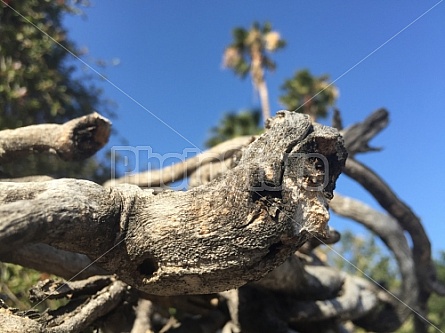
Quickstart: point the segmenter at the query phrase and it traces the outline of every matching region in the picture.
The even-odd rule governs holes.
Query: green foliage
[[[400,287],[400,277],[393,258],[383,252],[381,248],[376,244],[375,237],[370,233],[363,237],[356,236],[351,231],[342,232],[342,237],[340,242],[334,249],[343,256],[341,257],[332,251],[327,250],[328,260],[332,265],[349,274],[362,276],[366,275],[371,277],[389,290],[393,291]],[[429,300],[428,305],[429,310],[428,319],[443,331],[445,331],[445,317],[442,315],[445,308],[445,298],[432,294]],[[442,252],[439,259],[435,261],[438,276],[439,280],[445,283],[445,252]],[[414,332],[414,327],[412,317],[396,332],[403,333],[409,333]],[[429,332],[436,332],[435,328],[431,327]]]
[[[330,107],[334,105],[338,96],[338,92],[337,88],[329,83],[329,75],[324,75],[317,77],[312,75],[309,70],[305,69],[303,70],[297,71],[291,79],[287,79],[281,88],[284,94],[280,96],[280,101],[288,110],[292,110],[310,115],[314,120],[320,117],[324,119],[327,115]]]
[[[429,311],[428,319],[432,322],[443,331],[445,331],[445,319],[444,315],[445,305],[445,298],[437,295],[433,294],[430,298],[428,303]],[[442,251],[438,260],[435,260],[436,267],[438,279],[445,285],[445,251]],[[436,332],[436,330],[431,327],[431,332]]]
[[[433,293],[428,301],[428,307],[429,311],[428,314],[427,319],[442,331],[445,331],[445,318],[443,314],[445,307],[445,299]],[[437,272],[438,280],[445,284],[445,252],[443,251],[439,254],[439,259],[435,260],[435,265]],[[412,316],[401,328],[396,331],[399,333],[415,333]],[[428,332],[435,333],[439,331],[430,325]]]
[[[75,67],[67,62],[69,54],[55,42],[79,55],[75,45],[67,38],[67,33],[61,23],[62,15],[68,12],[68,7],[63,2],[55,1],[33,0],[34,1],[12,1],[14,10],[3,5],[0,9],[1,20],[0,31],[2,37],[0,45],[0,63],[3,74],[0,79],[0,109],[4,111],[0,121],[0,128],[13,128],[37,123],[62,122],[94,111],[94,107],[98,102],[98,89],[79,79],[74,78]]]
[[[67,33],[61,22],[63,15],[78,11],[74,4],[78,1],[16,0],[8,2],[13,8],[0,4],[0,129],[10,129],[40,123],[60,123],[98,110],[109,117],[113,116],[107,104],[102,100],[101,91],[94,83],[92,79],[78,73],[72,57],[64,48],[68,49],[79,57],[81,55],[72,41],[68,38]],[[16,177],[37,174],[46,174],[56,177],[84,177],[88,179],[97,179],[95,174],[100,165],[94,158],[74,165],[61,162],[56,159],[49,159],[45,156],[31,156],[17,163],[2,166],[2,171],[8,176]]]
[[[2,298],[8,306],[24,310],[30,309],[32,305],[29,301],[29,297],[28,290],[40,280],[49,279],[56,279],[55,276],[39,272],[32,269],[26,268],[16,265],[4,263],[0,263],[0,298]],[[37,308],[41,310],[48,308],[54,309],[66,303],[64,300],[50,300],[48,299],[41,303]]]
[[[369,233],[364,237],[358,236],[349,231],[344,231],[341,236],[341,241],[335,246],[335,250],[343,256],[341,257],[332,251],[328,252],[328,259],[331,264],[341,270],[350,274],[364,277],[369,276],[386,288],[393,290],[400,286],[400,277],[393,258],[383,252],[376,242],[376,237]]]
[[[101,90],[96,87],[92,78],[78,73],[75,60],[64,48],[68,49],[76,55],[81,56],[73,42],[68,38],[66,30],[61,23],[63,15],[77,13],[80,9],[78,5],[80,1],[19,0],[0,2],[0,129],[10,129],[39,123],[62,123],[74,118],[97,111],[109,117],[113,116],[108,103],[102,99]],[[110,174],[108,167],[95,158],[80,162],[62,162],[56,156],[33,155],[0,166],[0,178],[44,174],[56,177],[74,177],[94,180],[100,183],[108,179]],[[0,263],[0,293],[10,306],[24,309],[30,307],[27,291],[37,281],[50,275],[13,265]],[[61,301],[46,301],[41,306],[48,307],[60,305]]]
[[[211,129],[211,136],[205,143],[207,147],[211,147],[235,137],[246,135],[255,135],[261,133],[263,129],[260,124],[261,116],[261,112],[258,110],[248,110],[237,113],[233,112],[225,114],[223,118],[220,121],[219,125]]]

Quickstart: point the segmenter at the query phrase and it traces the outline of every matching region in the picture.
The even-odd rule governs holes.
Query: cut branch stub
[[[130,213],[124,242],[100,260],[108,271],[117,272],[124,281],[149,294],[169,295],[192,293],[211,293],[234,288],[261,277],[281,263],[313,234],[320,236],[324,234],[328,217],[327,202],[346,157],[341,138],[337,131],[327,127],[312,124],[307,116],[284,111],[278,113],[267,132],[261,136],[246,149],[237,167],[228,171],[223,177],[186,192],[163,192],[157,195],[144,194],[138,196],[134,202],[134,215]],[[321,188],[311,187],[309,181],[314,175],[301,173],[312,158],[314,153],[324,157],[327,182]],[[299,156],[289,160],[287,156]]]
[[[73,119],[61,125],[53,124],[49,124],[33,125],[12,130],[6,130],[0,131],[0,163],[8,162],[22,156],[37,152],[42,153],[51,153],[56,154],[62,159],[66,161],[73,161],[85,159],[93,155],[108,142],[111,129],[111,122],[97,113],[94,113],[89,115]]]
[[[378,151],[382,149],[376,147],[372,147],[369,145],[369,141],[374,138],[377,134],[387,126],[389,121],[389,112],[385,109],[382,108],[375,111],[362,122],[353,125],[343,130],[342,132],[345,144],[351,157],[357,153],[361,153],[371,151]]]

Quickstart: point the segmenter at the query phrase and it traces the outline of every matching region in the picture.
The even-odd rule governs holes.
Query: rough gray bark
[[[281,263],[309,238],[315,235],[324,236],[329,215],[326,207],[346,156],[339,133],[330,128],[311,123],[307,116],[286,112],[279,112],[268,131],[247,147],[236,167],[226,172],[225,177],[185,192],[166,191],[157,195],[130,185],[106,188],[87,181],[66,179],[37,183],[0,183],[0,252],[4,253],[33,242],[40,242],[63,250],[86,254],[108,272],[117,273],[122,280],[149,294],[168,295],[217,292],[242,285],[249,281],[258,279]],[[308,154],[319,153],[326,158],[328,174],[321,176],[320,162]],[[313,191],[324,180],[328,180],[322,191]]]
[[[0,306],[0,321],[1,325],[2,333],[38,333],[45,332],[44,326],[36,321],[27,317],[17,315],[9,309],[1,308]]]
[[[378,296],[378,290],[372,284],[365,280],[347,275],[335,269],[307,261],[297,254],[290,257],[282,264],[259,281],[245,285],[238,289],[225,292],[219,294],[225,299],[232,319],[225,325],[234,332],[256,332],[260,331],[281,332],[289,332],[293,330],[307,332],[330,332],[333,326],[339,326],[341,322],[363,317],[373,310],[379,308],[382,303]]]
[[[418,313],[425,318],[427,311],[426,304],[431,292],[431,284],[437,280],[434,264],[431,255],[431,244],[419,219],[414,213],[391,189],[388,185],[369,168],[354,159],[349,159],[345,167],[344,172],[368,190],[388,213],[397,220],[401,227],[409,233],[413,243],[412,254],[415,264],[414,268],[417,276],[417,280],[422,282],[418,287],[418,294],[417,299]],[[416,330],[419,332],[427,332],[427,326],[423,318],[415,316]]]
[[[367,316],[362,316],[358,325],[374,331],[383,331],[394,330],[403,323],[407,315],[412,312],[406,305],[417,310],[417,304],[424,306],[431,291],[441,294],[445,289],[437,280],[431,258],[430,245],[420,222],[411,211],[378,176],[363,168],[355,175],[349,174],[356,180],[364,186],[382,205],[396,219],[386,216],[375,214],[367,209],[360,209],[360,211],[354,211],[354,207],[342,205],[335,198],[332,202],[333,208],[342,215],[350,217],[366,225],[384,241],[395,254],[403,280],[403,286],[401,292],[396,294],[405,304],[385,293],[375,290],[380,302],[387,305],[374,308]],[[381,109],[373,113],[364,121],[354,125],[342,131],[349,154],[353,156],[358,153],[379,150],[370,146],[368,142],[388,124],[388,114],[386,110]],[[310,255],[312,249],[322,243],[330,243],[325,239],[314,237],[299,250]],[[275,278],[268,282],[268,287],[281,288],[284,292],[287,288],[279,272]],[[403,230],[408,230],[417,245],[413,250],[418,254],[414,255],[409,248]],[[210,173],[203,172],[206,177],[192,175],[193,183],[206,182],[206,178]],[[425,329],[425,322],[420,318],[416,318],[417,329]],[[336,125],[340,130],[343,124],[338,113],[336,119]],[[349,165],[357,165],[357,161],[349,159],[346,164],[346,171]],[[423,291],[418,294],[419,286],[418,281],[428,281],[428,283],[422,283],[420,287]],[[294,270],[294,280],[301,281],[301,276],[295,277],[298,270]],[[420,313],[425,315],[425,309]]]
[[[71,308],[69,312],[60,309],[44,313],[41,319],[45,324],[46,332],[53,333],[64,333],[79,332],[88,328],[94,321],[108,313],[122,302],[128,289],[127,285],[113,277],[102,276],[104,277],[93,277],[85,280],[73,282],[62,282],[56,283],[50,280],[42,281],[30,291],[32,301],[41,301],[47,298],[59,298],[67,296],[80,299],[82,295],[94,296],[84,299],[81,303],[74,307],[68,305],[67,308]],[[61,317],[60,313],[65,313]]]
[[[331,197],[334,182],[345,155],[338,133],[319,125],[313,125],[303,116],[292,116],[285,112],[278,115],[267,132],[250,145],[252,138],[248,137],[225,143],[187,162],[165,169],[132,176],[135,184],[146,186],[160,186],[186,176],[198,188],[178,193],[166,191],[158,193],[128,185],[104,188],[86,181],[65,180],[23,184],[0,183],[0,229],[0,260],[36,265],[39,253],[48,255],[41,264],[55,272],[58,261],[61,265],[56,272],[68,278],[78,268],[93,263],[85,256],[74,252],[84,251],[96,263],[82,273],[84,278],[95,272],[118,272],[119,278],[145,292],[143,296],[150,299],[157,309],[140,307],[136,313],[148,313],[153,310],[157,314],[150,323],[142,315],[139,327],[152,327],[155,332],[185,332],[190,331],[213,332],[220,328],[224,332],[318,332],[347,331],[342,325],[347,322],[376,331],[395,330],[407,316],[406,308],[370,282],[348,276],[329,267],[315,254],[317,245],[338,241],[338,233],[324,228],[327,216],[324,207]],[[339,197],[330,201],[334,211],[366,225],[382,238],[397,258],[403,281],[400,299],[414,308],[418,303],[415,267],[398,219],[378,213]],[[361,123],[342,131],[351,155],[372,150],[368,142],[387,124],[388,113],[381,109]],[[124,320],[138,300],[134,289],[127,286],[119,298],[109,304],[103,326],[106,332],[129,331],[132,325]],[[90,303],[86,302],[73,308],[65,315],[54,315],[53,324],[73,320],[73,324],[90,321],[100,309],[94,301],[102,290],[106,296],[114,280],[104,287],[104,279],[97,279],[96,289],[81,281],[85,295],[72,296],[71,304],[87,298],[92,301],[88,315],[75,317]],[[313,151],[325,156],[330,166],[326,191],[310,191],[321,183],[323,177],[320,159],[303,157]],[[158,318],[163,309],[173,308],[188,314],[177,321]],[[45,326],[30,328],[36,323],[13,312],[11,317],[32,331],[49,331]],[[49,283],[54,296],[70,295],[71,291],[59,283]],[[200,291],[213,292],[237,286],[241,287],[216,294],[201,295],[157,296]],[[437,280],[431,279],[424,288],[443,289]],[[49,201],[46,212],[28,209]],[[293,255],[293,251],[309,236],[313,237]],[[76,260],[72,270],[64,258]],[[419,243],[419,249],[428,255],[425,243]],[[341,119],[338,115],[337,124],[341,129]],[[18,249],[11,255],[11,245]],[[7,212],[11,218],[2,219]],[[414,223],[411,232],[418,230]]]

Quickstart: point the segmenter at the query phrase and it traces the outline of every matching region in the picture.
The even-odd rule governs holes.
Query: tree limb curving
[[[397,300],[388,294],[383,301],[389,303],[388,306],[378,308],[372,315],[368,316],[370,320],[361,319],[361,327],[365,327],[370,330],[379,332],[388,330],[397,329],[399,324],[404,322],[412,313],[411,308],[415,308],[417,303],[418,288],[414,260],[403,230],[396,220],[392,217],[379,212],[359,201],[351,198],[344,197],[336,193],[333,199],[330,203],[330,208],[338,215],[350,218],[363,225],[380,238],[394,255],[396,259],[401,276],[402,282],[402,286]],[[376,320],[379,316],[384,317],[399,317],[391,322],[395,323],[391,328],[388,321]],[[403,300],[403,304],[398,300]],[[376,312],[383,312],[379,314]]]
[[[436,271],[431,256],[431,244],[422,225],[420,220],[408,206],[401,200],[397,196],[385,182],[369,168],[351,157],[347,161],[344,169],[344,173],[355,180],[371,193],[378,202],[392,217],[396,219],[402,228],[408,232],[412,240],[413,244],[412,252],[415,265],[417,280],[422,282],[419,286],[418,302],[417,303],[419,313],[424,317],[426,312],[426,304],[432,290],[431,285],[437,280]],[[417,329],[423,331],[427,329],[425,325],[424,320],[416,316],[416,325]]]
[[[120,178],[110,180],[103,184],[105,187],[118,185],[119,184],[131,184],[143,187],[161,187],[181,179],[186,178],[196,170],[204,166],[217,162],[225,163],[237,153],[242,149],[254,141],[255,137],[251,136],[242,136],[222,143],[194,157],[187,159],[184,161],[156,170],[149,170],[144,172],[126,175]]]

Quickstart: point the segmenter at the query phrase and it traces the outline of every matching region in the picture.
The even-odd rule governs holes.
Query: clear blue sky
[[[249,27],[253,21],[270,21],[288,43],[287,47],[273,56],[278,65],[276,72],[267,75],[272,111],[281,110],[278,100],[280,85],[298,69],[307,68],[317,75],[328,73],[341,92],[337,105],[342,112],[345,126],[360,121],[381,106],[390,111],[390,125],[372,143],[385,149],[381,152],[364,154],[358,157],[382,176],[396,192],[421,218],[436,251],[445,248],[443,241],[445,235],[444,190],[445,141],[443,128],[445,123],[445,3],[441,3],[422,17],[425,12],[440,1],[319,1],[315,3],[302,1],[137,1],[95,0],[90,8],[85,9],[86,18],[75,17],[65,20],[70,36],[79,46],[88,48],[87,63],[96,68],[92,57],[108,60],[119,59],[120,63],[105,70],[106,77],[121,90],[106,82],[101,83],[106,96],[118,104],[118,116],[113,125],[131,146],[150,145],[156,153],[182,152],[186,148],[203,148],[211,127],[228,111],[260,106],[249,79],[242,81],[220,66],[224,48],[231,40],[231,30],[237,26]],[[374,207],[379,206],[357,186],[343,176],[338,183],[338,192],[361,199]],[[331,225],[339,229],[353,226],[333,216]],[[117,137],[111,140],[110,146],[122,144]]]

